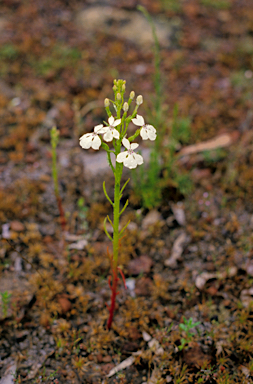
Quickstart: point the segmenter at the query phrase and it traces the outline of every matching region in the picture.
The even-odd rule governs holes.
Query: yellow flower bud
[[[105,98],[104,102],[104,106],[107,107],[109,107],[110,103],[109,99],[107,98]]]
[[[121,100],[121,96],[120,93],[117,93],[117,97],[116,95],[117,99],[117,100]]]
[[[135,93],[136,92],[132,91],[130,93],[130,99],[133,99],[135,97]]]
[[[123,108],[124,112],[127,112],[129,108],[129,106],[127,102],[126,101],[123,105]]]
[[[142,104],[143,102],[143,97],[144,96],[140,95],[138,97],[137,95],[136,102],[136,103],[138,106]]]

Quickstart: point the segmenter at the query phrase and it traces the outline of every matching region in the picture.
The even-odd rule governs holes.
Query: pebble
[[[162,221],[162,217],[160,213],[156,210],[151,210],[146,216],[143,220],[142,224],[142,228],[145,229],[146,229],[151,226],[152,226],[158,222]]]
[[[11,231],[12,230],[17,232],[21,232],[25,230],[25,227],[23,223],[19,221],[12,221],[10,224]]]
[[[128,274],[131,275],[138,275],[141,273],[149,273],[151,268],[153,264],[153,261],[149,256],[143,255],[139,257],[130,261],[127,268],[128,270]]]

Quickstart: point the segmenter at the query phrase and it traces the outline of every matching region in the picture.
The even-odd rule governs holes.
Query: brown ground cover
[[[112,96],[111,87],[114,78],[126,79],[128,91],[133,89],[144,97],[143,112],[152,115],[154,90],[154,66],[152,45],[121,33],[129,19],[137,17],[136,1],[107,1],[102,4],[91,1],[2,0],[0,12],[0,223],[2,228],[0,258],[0,289],[2,300],[0,315],[0,384],[11,383],[181,383],[253,383],[253,287],[253,146],[252,115],[253,49],[253,2],[249,0],[140,1],[160,26],[162,15],[171,31],[161,44],[161,72],[165,105],[168,109],[165,125],[169,137],[174,105],[178,103],[179,115],[191,117],[190,139],[178,149],[183,151],[177,166],[188,174],[195,185],[190,195],[182,196],[171,180],[164,190],[162,202],[151,211],[143,208],[131,185],[126,188],[126,197],[131,201],[122,219],[131,223],[121,244],[120,263],[128,284],[127,291],[121,284],[112,330],[106,330],[110,292],[107,280],[111,268],[106,249],[111,246],[103,230],[103,218],[111,212],[102,191],[102,181],[106,179],[108,194],[114,193],[110,171],[104,170],[104,159],[91,151],[86,152],[79,147],[78,138],[104,120],[103,99]],[[60,191],[67,220],[67,234],[62,234],[51,174],[50,128],[55,124],[60,130],[58,157]],[[80,24],[80,16],[98,6],[113,7],[112,17],[89,24],[89,30]],[[215,149],[200,151],[195,147],[217,137]],[[225,133],[229,144],[221,148],[216,144]],[[191,321],[199,324],[189,329],[188,336],[184,325]],[[127,359],[128,366],[112,370]],[[16,372],[15,378],[7,373],[10,368]],[[114,13],[123,19],[115,23]],[[188,154],[185,147],[194,145]]]

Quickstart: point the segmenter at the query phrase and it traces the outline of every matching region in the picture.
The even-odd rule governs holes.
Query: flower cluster
[[[99,149],[102,143],[100,135],[103,135],[103,140],[106,142],[113,142],[115,149],[118,148],[117,143],[123,144],[126,150],[123,152],[119,153],[119,150],[114,152],[117,163],[123,163],[125,167],[132,169],[143,163],[143,159],[141,155],[135,153],[134,151],[139,145],[138,143],[129,143],[140,134],[141,138],[144,140],[150,140],[152,141],[156,139],[156,130],[152,125],[146,124],[143,117],[137,114],[137,110],[144,100],[141,94],[136,99],[136,106],[130,118],[126,116],[130,105],[134,96],[134,91],[131,92],[128,102],[124,102],[123,95],[125,90],[123,82],[122,89],[122,93],[116,93],[115,98],[114,107],[117,112],[117,118],[114,118],[111,114],[109,107],[110,102],[109,99],[105,99],[105,107],[109,117],[106,125],[101,124],[94,127],[94,132],[85,134],[80,139],[80,146],[85,149],[91,148],[95,150]],[[135,126],[139,127],[134,135],[128,139],[126,137],[126,133],[130,120]],[[108,146],[102,145],[107,152],[111,152]],[[120,111],[123,110],[123,116],[120,118]]]

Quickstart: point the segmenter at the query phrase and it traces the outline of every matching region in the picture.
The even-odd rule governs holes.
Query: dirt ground
[[[253,2],[249,0],[130,0],[97,2],[92,0],[2,0],[0,10],[0,220],[1,227],[0,270],[0,384],[25,383],[120,383],[135,384],[190,383],[253,383],[253,125],[252,100],[253,70]],[[127,289],[120,283],[113,325],[109,332],[106,328],[110,290],[107,279],[111,269],[106,248],[112,249],[103,229],[103,219],[112,211],[103,193],[102,183],[105,179],[109,195],[113,195],[113,179],[103,153],[80,148],[78,138],[106,119],[103,103],[105,97],[112,98],[112,85],[115,78],[126,79],[127,92],[133,90],[144,97],[142,115],[149,117],[154,109],[154,44],[149,24],[137,9],[138,4],[144,5],[154,20],[161,48],[161,71],[164,108],[167,114],[163,124],[169,138],[174,106],[178,104],[179,116],[190,118],[190,136],[178,149],[178,169],[188,174],[193,184],[191,193],[183,195],[171,181],[164,189],[161,202],[152,209],[144,209],[130,182],[123,197],[131,202],[122,217],[123,223],[132,220],[121,243],[119,262],[126,278]],[[60,131],[60,141],[57,149],[60,191],[67,222],[66,233],[62,232],[51,172],[50,130],[55,124]],[[152,145],[141,148],[147,157]],[[122,178],[131,177],[131,172],[125,171]]]

